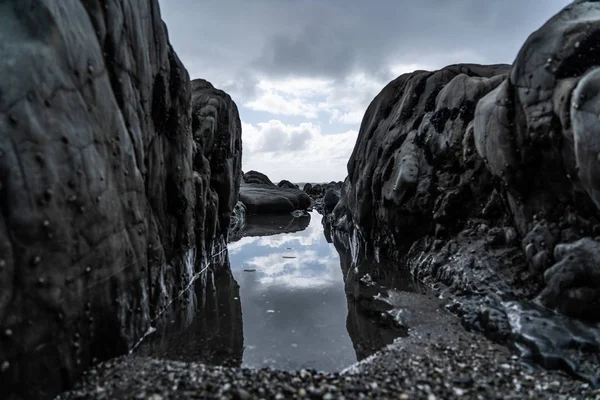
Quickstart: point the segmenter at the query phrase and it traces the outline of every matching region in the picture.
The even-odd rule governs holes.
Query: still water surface
[[[244,333],[244,350],[242,366],[251,367],[276,367],[282,369],[312,368],[330,371],[340,369],[356,362],[356,355],[346,327],[348,308],[339,256],[334,246],[325,240],[319,214],[313,211],[308,225],[304,230],[263,236],[246,236],[228,245],[232,272],[240,287]],[[262,226],[272,226],[272,231],[301,229],[307,219],[300,223],[275,217],[262,217]],[[255,233],[269,234],[269,228]]]
[[[389,306],[384,302],[373,300],[390,289],[413,292],[415,288],[405,273],[398,274],[391,265],[363,259],[357,265],[352,262],[354,252],[341,242],[328,243],[324,234],[320,215],[314,212],[298,219],[291,216],[249,216],[242,231],[232,236],[228,245],[229,264],[209,266],[206,277],[192,286],[194,303],[177,302],[162,316],[167,322],[134,352],[139,355],[224,366],[287,369],[312,368],[325,371],[338,371],[368,356],[400,336],[407,335],[406,329],[390,324]],[[190,310],[189,305],[195,306],[193,316],[180,310]]]

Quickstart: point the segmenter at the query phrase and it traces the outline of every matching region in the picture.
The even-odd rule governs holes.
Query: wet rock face
[[[600,175],[600,149],[597,131],[598,107],[597,90],[600,79],[597,67],[600,63],[596,41],[600,34],[600,7],[596,1],[576,1],[547,23],[530,37],[521,50],[507,80],[478,103],[474,124],[476,148],[491,172],[504,188],[506,203],[513,217],[514,226],[524,238],[523,247],[532,271],[539,276],[545,275],[547,286],[540,298],[545,304],[575,316],[596,319],[600,318],[600,310],[597,293],[600,289],[594,269],[588,262],[575,266],[568,260],[584,253],[591,257],[600,249],[599,244],[589,239],[600,233],[598,222]],[[586,241],[570,247],[559,243],[571,243],[586,237]],[[573,253],[568,257],[557,256],[566,252]]]
[[[196,264],[205,258],[228,224],[228,213],[235,202],[241,155],[239,118],[232,101],[206,84],[190,84],[188,74],[170,46],[156,0],[147,0],[130,7],[123,0],[106,3],[41,1],[33,8],[26,2],[8,2],[0,6],[0,27],[2,31],[0,73],[7,78],[0,83],[0,333],[0,392],[26,397],[48,398],[69,386],[92,361],[126,352],[149,327],[156,315],[192,278]]]
[[[228,94],[220,90],[214,88],[212,84],[202,79],[198,79],[191,82],[192,92],[192,130],[194,141],[193,174],[196,192],[196,196],[205,200],[203,206],[196,208],[196,231],[197,237],[207,239],[205,245],[209,245],[215,235],[225,235],[231,222],[232,212],[236,206],[241,180],[241,123],[236,105]]]
[[[342,190],[341,200],[334,212],[336,221],[344,219],[351,221],[357,226],[363,239],[375,242],[384,247],[410,246],[413,240],[427,234],[440,233],[454,229],[471,215],[482,211],[492,190],[492,178],[474,149],[472,121],[475,107],[478,100],[501,83],[508,71],[508,66],[455,65],[436,72],[421,71],[401,76],[389,84],[373,101],[366,112],[355,148],[348,165],[349,175]]]
[[[454,65],[435,72],[420,71],[401,76],[392,82],[373,100],[364,117],[358,140],[348,166],[348,177],[341,192],[341,198],[328,221],[333,228],[352,231],[375,248],[379,247],[394,256],[410,262],[419,277],[432,276],[464,293],[478,293],[483,275],[477,265],[490,251],[499,252],[491,265],[500,269],[509,264],[515,266],[520,277],[499,277],[497,284],[508,290],[532,297],[541,292],[538,301],[571,315],[588,319],[600,319],[597,272],[592,261],[577,264],[576,260],[594,260],[600,244],[590,238],[600,236],[599,201],[600,151],[597,136],[599,65],[597,42],[600,35],[600,3],[593,1],[575,1],[533,34],[524,45],[513,66]],[[445,253],[457,255],[450,260]],[[423,250],[432,256],[422,257]]]

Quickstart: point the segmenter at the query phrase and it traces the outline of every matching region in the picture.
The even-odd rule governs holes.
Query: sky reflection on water
[[[245,237],[228,245],[232,272],[240,287],[244,333],[244,344],[243,367],[271,367],[285,369],[312,368],[329,371],[338,370],[356,362],[356,355],[346,327],[348,309],[339,257],[333,245],[326,242],[318,213],[313,212],[309,226],[303,231],[256,237]]]

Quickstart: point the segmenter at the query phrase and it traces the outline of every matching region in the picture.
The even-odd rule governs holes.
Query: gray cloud
[[[378,75],[389,63],[423,64],[440,67],[448,63],[463,61],[511,62],[527,36],[570,1],[564,0],[506,0],[501,2],[489,0],[305,0],[301,1],[237,0],[212,0],[199,2],[191,0],[161,0],[162,13],[171,33],[171,39],[183,60],[189,59],[188,66],[192,74],[202,74],[204,78],[222,81],[239,76],[244,81],[260,75],[269,76],[301,75],[339,78],[356,70]]]
[[[244,168],[256,169],[281,179],[293,179],[309,181],[343,179],[346,174],[345,164],[352,150],[362,115],[371,100],[384,85],[399,74],[419,68],[436,69],[449,64],[463,62],[486,63],[511,63],[527,37],[567,4],[569,0],[226,0],[159,0],[162,16],[168,26],[171,42],[193,78],[203,78],[229,93],[238,105],[244,126]]]

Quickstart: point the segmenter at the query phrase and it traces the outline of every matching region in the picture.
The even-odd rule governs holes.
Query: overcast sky
[[[286,179],[297,182],[343,180],[347,174],[346,164],[355,142],[363,114],[373,97],[391,80],[403,73],[419,69],[438,69],[452,63],[512,63],[519,49],[529,35],[571,1],[566,0],[220,0],[160,0],[162,16],[168,27],[171,42],[193,78],[204,78],[230,94],[238,106],[243,128],[243,170],[259,170],[275,181]]]

